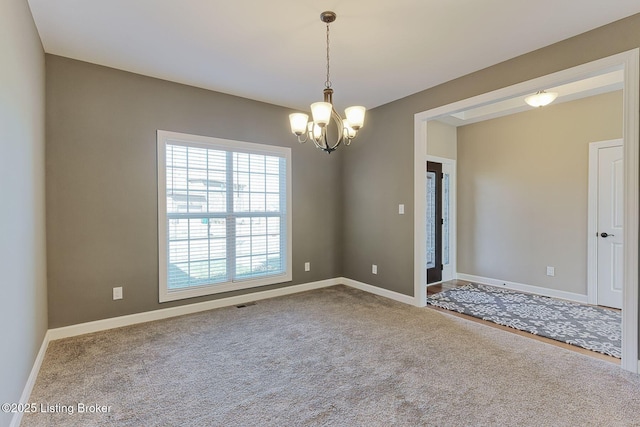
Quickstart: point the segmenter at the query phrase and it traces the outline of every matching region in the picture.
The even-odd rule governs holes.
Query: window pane
[[[226,238],[212,238],[209,242],[209,248],[211,259],[214,260],[216,259],[223,260],[226,258]]]
[[[270,156],[265,156],[265,172],[269,174],[279,175],[280,173],[280,160],[282,160],[278,157]]]
[[[267,218],[263,217],[255,217],[251,219],[251,232],[253,236],[258,235],[264,235],[266,234],[267,226]]]
[[[266,197],[266,211],[269,212],[279,212],[280,210],[280,202],[281,204],[280,196],[277,194],[267,194]]]
[[[445,172],[443,182],[443,265],[448,265],[449,263],[450,251],[449,247],[450,233],[450,175]]]
[[[170,290],[196,286],[200,286],[228,280],[226,269],[226,224],[224,219],[220,218],[213,219],[209,218],[173,218],[168,220],[168,281],[167,286]]]
[[[267,219],[268,229],[268,233],[271,234],[279,234],[280,232],[280,218],[278,217],[270,217]]]
[[[427,172],[426,215],[427,213],[426,223],[427,231],[426,229],[427,245],[427,268],[431,268],[435,267],[435,254],[436,244],[435,240],[436,230],[436,177],[434,172]]]
[[[236,274],[240,279],[248,277],[257,277],[282,272],[281,253],[280,218],[266,217],[252,217],[249,222],[246,218],[236,220],[236,255],[238,259],[236,266]]]
[[[250,174],[250,191],[254,193],[257,192],[264,193],[265,191],[265,175],[263,174],[259,174],[254,173]]]
[[[249,155],[244,153],[233,153],[233,160],[235,171],[240,172],[248,172],[249,170]]]
[[[264,174],[265,170],[265,157],[266,156],[262,155],[251,154],[250,157],[250,171],[254,173],[260,173]]]
[[[226,152],[218,150],[209,150],[201,148],[167,145],[166,174],[167,200],[167,213],[226,212]]]
[[[250,212],[266,212],[266,201],[264,193],[250,193]]]
[[[226,192],[210,192],[206,194],[208,203],[207,207],[209,212],[226,212]]]

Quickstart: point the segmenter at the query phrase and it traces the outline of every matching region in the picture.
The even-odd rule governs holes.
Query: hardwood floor
[[[619,365],[620,365],[620,359],[595,352],[565,343],[539,336],[530,333],[494,323],[463,314],[437,307],[431,305],[427,305],[428,308],[446,313],[472,321],[522,336],[572,351]],[[436,293],[466,285],[471,282],[459,280],[454,280],[432,285],[427,287],[427,297]]]

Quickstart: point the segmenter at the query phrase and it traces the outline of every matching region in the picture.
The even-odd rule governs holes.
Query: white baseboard
[[[260,291],[243,295],[181,306],[105,319],[57,328],[48,330],[45,336],[20,399],[20,403],[28,403],[47,349],[49,342],[55,340],[126,326],[189,314],[230,306],[302,292],[341,284],[407,304],[414,305],[414,298],[403,294],[342,277],[264,291]],[[15,413],[9,427],[18,427],[22,419],[22,413]]]
[[[489,278],[461,273],[457,273],[457,279],[483,284],[529,293],[572,301],[581,303],[588,304],[588,299],[587,295],[578,294],[564,291],[557,290],[519,283]]]
[[[280,288],[275,290],[261,291],[238,296],[168,308],[111,318],[51,329],[46,333],[51,341],[110,329],[200,312],[223,307],[236,305],[259,300],[277,297],[342,284],[374,294],[385,297],[407,304],[414,305],[414,298],[406,295],[343,277]]]
[[[42,364],[50,340],[48,331],[47,331],[33,365],[31,371],[24,388],[22,394],[18,403],[23,404],[29,403],[30,397]],[[18,427],[20,424],[23,416],[23,412],[18,411],[13,416],[9,427]]]
[[[325,280],[298,285],[289,286],[272,290],[262,291],[231,297],[163,309],[156,310],[111,318],[73,325],[52,329],[48,332],[50,340],[54,340],[126,326],[184,315],[200,312],[223,307],[236,305],[259,300],[277,297],[332,286],[341,283],[339,279],[329,279]]]
[[[374,286],[361,282],[351,279],[342,277],[338,279],[342,282],[342,284],[364,291],[370,293],[381,296],[403,303],[411,305],[415,305],[415,301],[414,297],[403,294]]]

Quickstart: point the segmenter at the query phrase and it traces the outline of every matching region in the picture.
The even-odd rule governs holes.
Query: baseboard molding
[[[106,319],[48,330],[44,338],[25,386],[19,402],[24,404],[28,403],[50,341],[141,323],[205,311],[213,309],[303,292],[341,284],[370,293],[410,305],[415,305],[415,298],[404,294],[371,285],[348,278],[339,277],[330,279],[265,291],[259,291],[254,293],[205,302]],[[586,302],[586,295],[575,294],[527,285],[470,275],[458,274],[459,279],[533,293],[581,302]],[[12,417],[9,427],[19,427],[23,414],[19,412]],[[638,370],[640,373],[640,361],[638,361]]]
[[[290,286],[272,290],[260,291],[243,295],[198,303],[111,318],[47,330],[45,336],[20,399],[20,403],[28,403],[47,349],[50,341],[142,323],[158,320],[230,306],[318,289],[341,284],[410,305],[414,305],[414,298],[403,294],[342,277]],[[18,427],[22,419],[22,413],[15,413],[9,426]]]
[[[489,278],[461,273],[457,273],[457,279],[483,284],[524,292],[555,298],[567,300],[581,303],[588,304],[588,296],[580,294],[546,288],[514,282]]]
[[[30,397],[42,364],[50,340],[49,335],[49,331],[46,332],[35,360],[24,388],[22,394],[18,403],[23,404],[29,403]],[[11,427],[18,427],[20,424],[23,416],[23,412],[15,412],[9,425]]]
[[[94,321],[52,329],[48,330],[47,337],[51,341],[121,327],[195,313],[223,307],[231,306],[259,300],[277,297],[342,284],[407,304],[414,305],[414,298],[403,294],[342,277],[336,278],[285,287],[273,290],[255,292],[243,295],[198,303],[128,315]]]
[[[342,277],[343,278],[339,278],[342,284],[364,291],[370,293],[388,298],[402,303],[411,305],[415,305],[415,301],[414,297],[403,294],[393,291],[371,285],[351,279],[346,278]]]
[[[180,306],[111,318],[57,328],[48,330],[49,340],[55,340],[121,327],[200,312],[218,308],[236,305],[254,301],[272,298],[336,285],[341,283],[339,279],[329,279],[298,285],[289,286],[272,290],[254,292],[248,294]]]

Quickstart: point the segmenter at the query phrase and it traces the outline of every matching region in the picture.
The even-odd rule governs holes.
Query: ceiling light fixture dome
[[[553,102],[557,98],[558,94],[557,92],[548,92],[541,90],[536,93],[525,98],[525,102],[529,105],[533,107],[540,107],[545,106]]]
[[[327,68],[323,102],[316,102],[311,104],[312,121],[308,121],[310,115],[302,113],[289,114],[291,130],[298,138],[298,142],[303,143],[311,139],[318,148],[328,153],[336,150],[340,144],[349,145],[363,126],[366,108],[362,106],[356,106],[350,107],[345,110],[346,119],[344,119],[334,110],[332,97],[333,93],[330,78],[329,24],[335,21],[337,16],[334,12],[326,11],[320,15],[320,20],[326,24],[326,52]],[[329,130],[332,120],[336,127],[332,136]],[[332,142],[334,136],[336,142]]]

